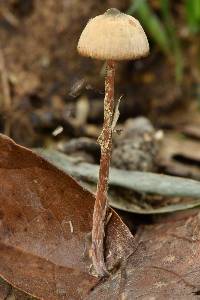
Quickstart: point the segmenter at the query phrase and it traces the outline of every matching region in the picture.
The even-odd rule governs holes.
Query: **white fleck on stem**
[[[118,100],[116,105],[113,117],[112,126],[112,131],[114,134],[116,127],[117,123],[120,115],[119,108],[120,103],[122,98],[122,95]]]
[[[95,202],[93,216],[92,241],[92,260],[94,268],[98,276],[102,277],[109,274],[106,267],[105,263],[104,254],[104,241],[105,233],[106,215],[108,204],[107,192],[108,188],[108,184],[109,170],[112,148],[112,128],[114,105],[114,85],[115,65],[115,61],[107,61],[107,68],[105,82],[104,114],[104,120],[103,129],[101,134],[98,140],[100,144],[101,148],[101,156],[99,174],[99,178],[97,186],[96,200]]]

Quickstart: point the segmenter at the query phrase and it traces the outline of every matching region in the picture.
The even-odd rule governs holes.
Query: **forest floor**
[[[199,243],[199,213],[197,208],[200,204],[200,198],[184,192],[188,179],[200,180],[200,80],[197,60],[199,51],[195,38],[185,41],[185,68],[181,83],[175,80],[173,60],[163,55],[156,46],[152,44],[152,50],[149,57],[135,62],[122,62],[118,64],[116,74],[116,100],[122,96],[120,107],[120,116],[117,127],[119,134],[115,132],[111,167],[127,171],[134,178],[135,171],[145,172],[145,181],[150,180],[147,173],[150,172],[183,178],[182,195],[176,191],[172,193],[166,192],[160,195],[156,190],[158,182],[155,177],[151,192],[142,191],[142,187],[127,186],[126,180],[117,179],[117,185],[112,177],[109,195],[111,204],[117,211],[134,234],[139,245],[143,243],[142,254],[131,257],[127,264],[127,283],[122,274],[112,281],[119,287],[122,299],[135,299],[130,288],[132,282],[138,298],[145,299],[190,299],[198,299],[200,282],[193,266],[197,263]],[[49,0],[41,5],[41,0],[31,1],[8,0],[0,2],[0,69],[1,85],[0,100],[0,132],[9,136],[18,144],[32,149],[43,148],[45,158],[54,155],[53,163],[60,159],[63,163],[70,164],[72,174],[78,174],[76,179],[81,179],[84,186],[89,185],[89,189],[94,191],[95,174],[90,183],[90,175],[80,175],[85,162],[93,170],[99,162],[100,150],[96,141],[101,131],[103,116],[104,81],[105,65],[100,61],[93,61],[79,56],[76,50],[77,41],[88,18],[99,14],[99,5],[90,0],[84,1],[57,1]],[[0,299],[16,299],[31,299],[2,281],[0,285]],[[137,283],[149,267],[146,261],[148,254],[152,260],[151,273],[155,280],[158,271],[163,274],[164,281],[160,281]],[[101,4],[101,12],[109,5],[125,11],[128,7],[128,1],[107,0]],[[106,282],[103,286],[98,286],[88,299],[103,299],[99,295],[105,295],[107,287]],[[143,266],[134,275],[131,268],[139,263]],[[152,283],[159,291],[161,297],[157,298],[156,293],[149,288]],[[117,297],[110,287],[107,297]],[[165,252],[164,245],[168,244],[171,251]],[[66,154],[66,160],[62,157],[55,157],[61,153]],[[170,261],[176,261],[173,268],[169,267]],[[178,289],[184,289],[184,295],[178,294]],[[173,189],[170,179],[166,177],[167,181]],[[149,247],[149,253],[145,253],[145,247]],[[165,241],[161,242],[166,230]],[[186,257],[182,265],[180,259]],[[142,297],[141,288],[145,289]],[[121,176],[118,172],[115,179]],[[80,169],[76,167],[80,162]],[[161,252],[157,253],[160,246]],[[189,255],[193,250],[193,256]],[[126,298],[126,286],[128,291]],[[180,248],[181,253],[177,254]],[[156,266],[161,262],[160,267]]]

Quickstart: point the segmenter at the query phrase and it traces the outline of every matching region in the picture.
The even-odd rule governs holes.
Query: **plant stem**
[[[105,263],[104,254],[104,241],[105,231],[106,215],[108,204],[107,192],[108,188],[108,184],[109,170],[112,148],[112,126],[114,106],[114,84],[115,66],[115,62],[110,60],[107,63],[105,83],[104,113],[104,121],[102,133],[99,137],[98,141],[101,147],[101,156],[99,174],[99,178],[97,186],[96,200],[95,202],[93,216],[92,241],[92,259],[93,265],[98,276],[104,276],[109,274],[106,267]]]

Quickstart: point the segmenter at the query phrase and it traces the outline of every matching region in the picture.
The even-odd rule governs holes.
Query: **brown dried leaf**
[[[19,146],[4,136],[0,134],[0,274],[3,278],[14,286],[28,293],[41,299],[51,300],[70,299],[84,299],[91,289],[97,284],[99,279],[89,275],[91,264],[88,254],[88,237],[91,231],[94,196],[89,192],[85,190],[72,178],[29,150]],[[128,229],[117,215],[112,210],[112,215],[107,227],[106,244],[106,256],[107,266],[111,269],[133,251],[134,245],[132,236]]]
[[[1,278],[0,279],[0,299],[3,300],[33,300],[37,299],[32,297],[33,296],[28,295],[21,291],[13,287]]]
[[[6,300],[7,296],[8,296],[10,291],[10,287],[9,284],[4,281],[0,278],[0,299],[2,300]]]
[[[200,291],[200,213],[193,215],[187,216],[183,218],[172,218],[159,223],[155,225],[151,225],[145,226],[138,234],[138,247],[129,258],[126,263],[115,276],[108,281],[98,286],[90,295],[87,299],[92,300],[126,299],[127,300],[137,299],[148,300],[166,300],[170,299],[179,300],[186,300],[199,299]]]
[[[200,180],[200,158],[199,149],[200,145],[199,141],[181,137],[180,134],[167,133],[169,134],[165,134],[165,139],[164,137],[161,150],[159,156],[157,160],[158,165],[163,168],[169,173],[175,175],[184,177],[188,177]]]

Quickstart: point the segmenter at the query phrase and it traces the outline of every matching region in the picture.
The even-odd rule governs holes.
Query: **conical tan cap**
[[[84,56],[90,57],[102,60],[125,60],[136,59],[147,55],[149,51],[149,46],[147,38],[145,33],[143,29],[138,20],[133,17],[120,12],[116,9],[113,8],[108,10],[102,15],[100,15],[90,20],[83,31],[80,37],[77,48],[79,53]]]

